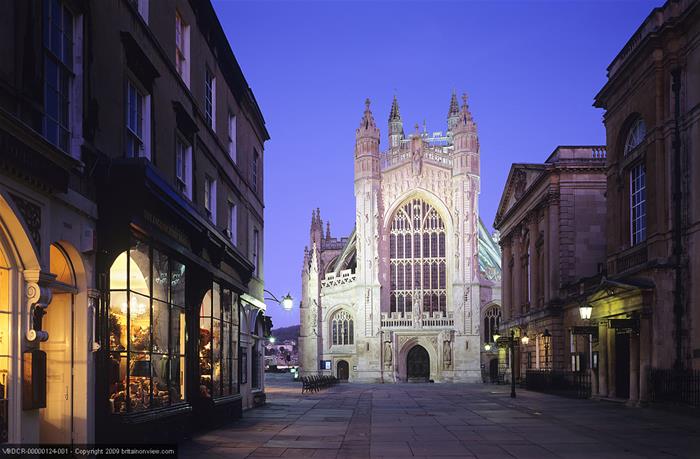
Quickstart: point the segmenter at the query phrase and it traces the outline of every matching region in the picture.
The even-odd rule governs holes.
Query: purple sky
[[[517,2],[281,2],[263,1],[249,2],[214,0],[214,5],[234,51],[266,119],[271,138],[265,149],[265,286],[279,296],[290,291],[296,303],[292,312],[284,312],[277,304],[267,302],[276,328],[299,323],[300,274],[304,246],[308,244],[311,208],[321,207],[322,220],[331,222],[332,236],[348,235],[354,225],[353,164],[354,132],[360,121],[366,96],[371,99],[373,112],[381,131],[381,149],[386,147],[387,121],[392,95],[397,94],[406,133],[412,132],[414,124],[426,121],[428,131],[444,131],[451,90],[466,91],[479,131],[481,150],[481,217],[490,229],[511,162],[543,162],[557,145],[605,143],[601,111],[592,107],[593,97],[606,81],[606,67],[654,7],[663,1]]]

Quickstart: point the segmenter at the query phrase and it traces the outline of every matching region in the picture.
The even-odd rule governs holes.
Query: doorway
[[[349,366],[348,362],[344,360],[341,360],[337,362],[337,378],[342,381],[347,381],[349,377]]]
[[[407,380],[410,382],[426,382],[429,380],[430,372],[430,361],[428,353],[426,349],[419,345],[417,345],[409,350],[407,357]]]
[[[494,383],[499,381],[499,360],[498,358],[494,358],[489,361],[489,374],[490,382]]]
[[[46,369],[47,373],[46,390],[46,408],[41,409],[40,432],[40,443],[60,443],[67,444],[72,442],[73,432],[73,397],[74,383],[73,379],[74,305],[75,281],[73,268],[66,254],[57,244],[50,246],[50,270],[56,277],[52,290],[52,299],[42,323],[43,329],[49,333],[48,341],[41,343],[41,348],[46,354]]]
[[[630,374],[630,337],[629,333],[623,333],[617,332],[615,338],[615,397],[624,399],[629,398]]]

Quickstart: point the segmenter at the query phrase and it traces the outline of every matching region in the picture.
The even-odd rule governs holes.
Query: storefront
[[[97,441],[167,441],[197,429],[214,425],[240,416],[242,406],[239,385],[239,323],[240,297],[244,294],[253,269],[253,265],[225,240],[221,234],[191,208],[191,204],[167,185],[148,162],[113,164],[104,180],[99,204],[101,213],[98,270],[102,295],[99,314],[99,343],[96,404],[98,412]]]

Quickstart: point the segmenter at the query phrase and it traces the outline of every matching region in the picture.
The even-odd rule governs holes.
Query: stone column
[[[540,275],[539,270],[539,259],[536,245],[539,234],[537,222],[537,215],[534,213],[529,216],[529,250],[530,256],[528,262],[531,275],[529,288],[530,296],[530,309],[535,309],[539,306],[538,302],[538,298],[540,294],[538,286],[539,284],[538,280]]]
[[[521,261],[522,251],[522,239],[519,233],[519,229],[514,230],[517,234],[513,236],[513,259],[514,263],[512,271],[512,282],[511,286],[512,290],[512,298],[511,319],[522,314],[521,306],[523,301],[522,294],[522,265]]]
[[[630,353],[629,360],[630,364],[629,397],[629,404],[636,404],[639,399],[640,367],[640,361],[639,357],[640,347],[639,335],[632,333],[630,336]]]
[[[612,398],[616,398],[616,382],[615,365],[616,355],[615,350],[616,338],[615,336],[616,330],[612,328],[607,328],[608,346],[607,358],[608,386],[608,396]]]
[[[601,397],[608,397],[608,368],[607,364],[608,360],[608,340],[607,325],[605,321],[601,321],[599,324],[599,332],[598,351],[599,355],[598,366],[598,395]]]
[[[561,252],[559,240],[559,193],[550,195],[550,202],[548,219],[549,233],[549,240],[545,249],[549,260],[547,275],[549,279],[549,285],[547,289],[550,296],[550,301],[554,297],[558,297],[558,292],[560,277],[560,262],[559,256]]]
[[[640,404],[646,403],[649,399],[649,392],[648,381],[651,357],[651,349],[650,342],[651,338],[650,327],[650,315],[643,313],[640,319],[639,348],[640,381],[639,384],[639,400]]]
[[[502,269],[502,302],[503,306],[502,311],[504,321],[508,321],[512,316],[512,310],[513,306],[511,303],[511,278],[512,272],[510,266],[510,262],[512,251],[511,245],[512,239],[509,235],[503,242]]]
[[[552,264],[551,260],[556,254],[549,253],[551,249],[550,242],[551,237],[550,224],[550,210],[548,206],[544,210],[544,217],[543,222],[544,230],[544,234],[542,251],[542,255],[544,259],[542,276],[544,277],[543,282],[544,293],[543,295],[545,304],[547,304],[550,300],[551,281],[550,272],[552,268]]]

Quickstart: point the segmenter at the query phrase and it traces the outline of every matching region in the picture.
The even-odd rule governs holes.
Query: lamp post
[[[551,339],[551,335],[548,329],[546,327],[543,334],[544,347],[545,353],[545,368],[550,370],[549,365],[549,350]]]
[[[265,298],[265,300],[271,300],[277,303],[282,306],[285,311],[291,311],[293,307],[293,299],[289,293],[282,298],[280,301],[273,293],[268,290],[264,290],[264,292],[271,296]]]
[[[515,335],[515,330],[511,328],[509,337],[503,337],[497,333],[493,334],[494,342],[503,345],[509,349],[510,353],[511,381],[511,389],[510,398],[516,398],[515,385],[515,348],[517,343]]]

